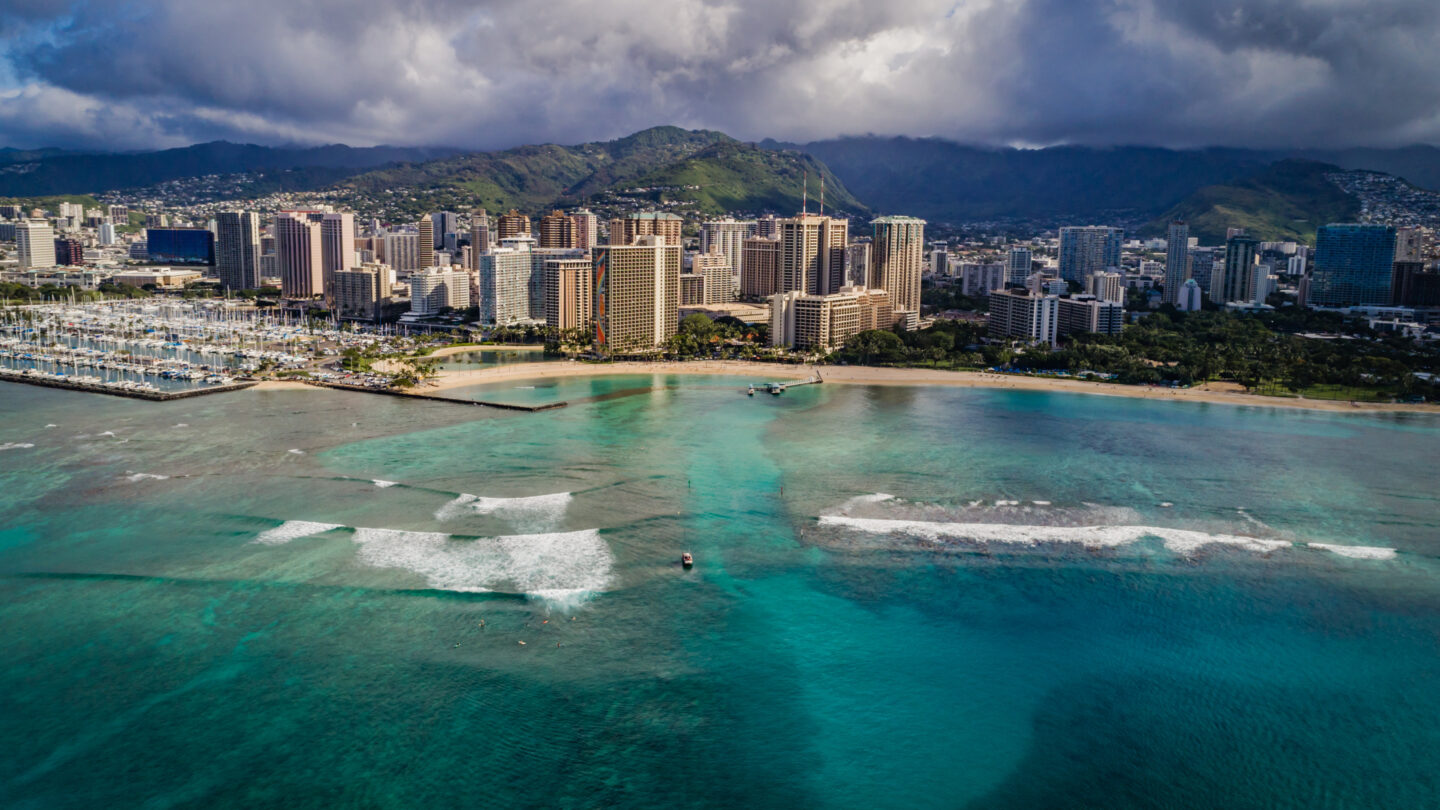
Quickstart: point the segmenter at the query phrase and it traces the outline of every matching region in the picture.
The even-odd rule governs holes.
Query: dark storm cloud
[[[530,0],[299,0],[247,2],[176,0],[11,0],[0,12],[0,92],[0,143],[144,147],[215,138],[263,142],[442,144],[487,147],[539,141],[575,142],[612,137],[660,123],[720,129],[743,138],[811,139],[858,133],[933,135],[983,142],[1271,146],[1377,144],[1440,141],[1440,5],[1431,0],[826,0]]]

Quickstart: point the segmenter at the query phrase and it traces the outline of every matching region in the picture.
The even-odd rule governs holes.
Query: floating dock
[[[822,376],[817,372],[814,377],[804,380],[789,382],[772,382],[752,384],[748,386],[747,393],[752,395],[758,391],[778,396],[789,388],[807,385],[820,384],[824,382]]]

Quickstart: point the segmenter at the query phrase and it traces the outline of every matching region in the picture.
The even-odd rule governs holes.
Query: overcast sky
[[[420,144],[488,148],[538,142],[574,143],[612,138],[658,124],[717,129],[744,139],[808,140],[867,133],[946,137],[967,142],[1026,145],[1059,143],[1260,146],[1332,146],[1440,143],[1440,0],[594,0],[0,0],[0,145],[132,148],[166,147],[216,139],[260,143]]]

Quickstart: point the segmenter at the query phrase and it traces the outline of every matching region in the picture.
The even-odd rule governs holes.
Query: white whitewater
[[[340,524],[325,523],[306,521],[292,520],[285,521],[282,525],[262,532],[256,537],[254,542],[269,545],[281,545],[297,539],[322,533],[344,527]]]
[[[873,493],[853,497],[846,501],[839,508],[841,513],[848,514],[855,509],[859,507],[891,501],[895,500],[895,496],[887,493]]]
[[[462,539],[443,533],[357,527],[354,536],[361,562],[373,567],[403,569],[422,576],[431,588],[462,592],[512,592],[555,601],[573,600],[609,588],[614,558],[598,530]]]
[[[1395,558],[1398,552],[1395,548],[1355,546],[1311,542],[1306,544],[1311,548],[1327,551],[1347,558],[1373,560],[1386,560]]]
[[[560,521],[573,498],[571,493],[564,492],[544,495],[509,498],[484,497],[470,494],[462,494],[440,508],[435,514],[436,520],[447,521],[471,514],[491,515],[524,524],[527,528],[541,528],[554,525]]]
[[[1162,540],[1166,548],[1180,554],[1191,554],[1206,546],[1219,545],[1263,553],[1267,553],[1294,546],[1290,541],[1263,539],[1238,535],[1214,534],[1197,531],[1138,525],[1104,526],[1045,526],[990,523],[958,523],[827,516],[819,517],[820,524],[842,527],[874,534],[901,534],[933,541],[947,540],[1032,546],[1043,544],[1077,544],[1091,549],[1119,547],[1132,544],[1148,537],[1156,537]]]
[[[1353,559],[1392,560],[1399,552],[1393,548],[1307,542],[1281,538],[1146,525],[1143,516],[1131,508],[1085,503],[1082,508],[1053,507],[1050,501],[1031,500],[1035,508],[1022,506],[1015,500],[995,500],[993,508],[978,500],[959,510],[937,504],[921,504],[879,494],[848,499],[835,513],[819,517],[820,524],[876,535],[900,535],[935,542],[1029,546],[1073,544],[1091,549],[1118,548],[1150,538],[1161,540],[1165,548],[1178,554],[1190,556],[1207,547],[1223,547],[1265,554],[1287,549],[1314,549]],[[1242,507],[1236,507],[1237,516],[1269,535],[1269,527]],[[1044,525],[1032,525],[1043,514]]]

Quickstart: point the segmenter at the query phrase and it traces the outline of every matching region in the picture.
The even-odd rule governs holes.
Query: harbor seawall
[[[152,391],[125,389],[67,380],[14,374],[0,369],[0,381],[101,394],[152,401],[170,401],[246,389],[258,383],[251,381],[175,391]]]

